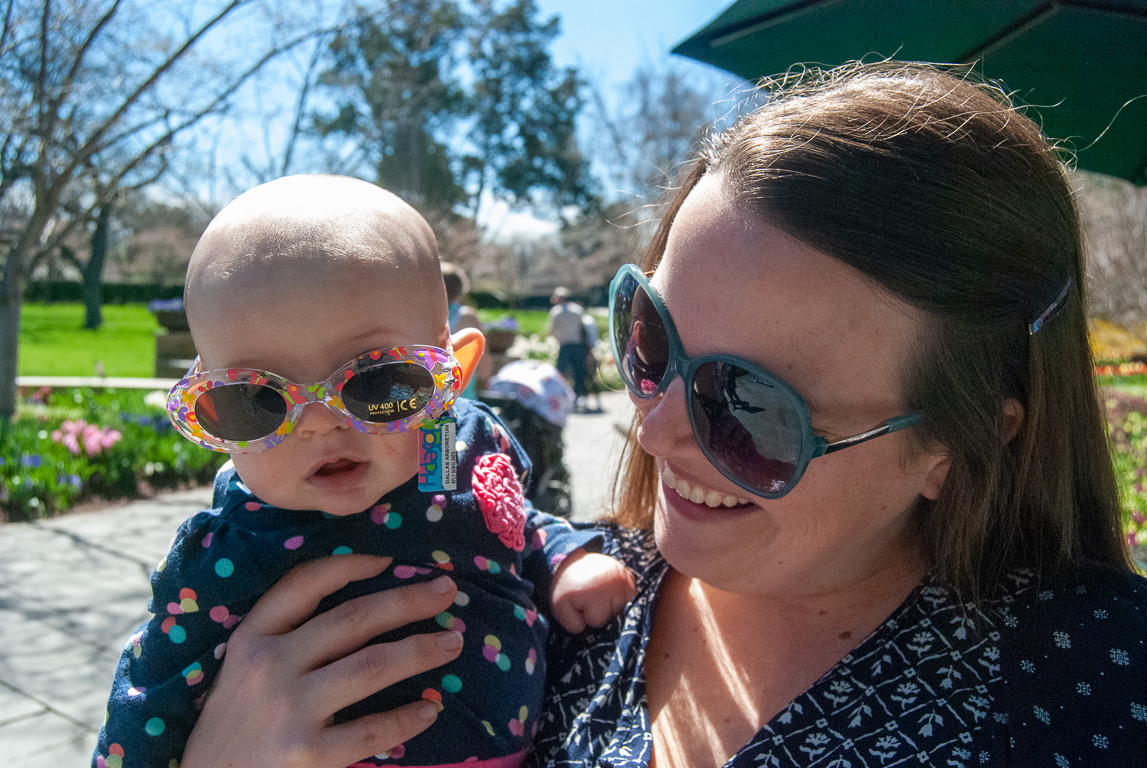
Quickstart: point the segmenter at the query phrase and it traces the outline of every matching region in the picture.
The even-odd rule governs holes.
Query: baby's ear
[[[481,331],[475,328],[464,328],[450,336],[454,355],[462,370],[463,382],[463,388],[470,382],[476,370],[485,348],[485,338]]]

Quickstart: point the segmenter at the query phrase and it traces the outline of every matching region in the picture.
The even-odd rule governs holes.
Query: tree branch
[[[74,251],[74,250],[67,246],[61,245],[59,250],[62,258],[77,269],[82,275],[84,271],[84,265],[80,260]]]
[[[9,0],[5,12],[3,25],[0,29],[0,56],[5,51],[8,43],[9,34],[12,28],[11,21],[14,9],[15,0]]]
[[[122,0],[114,0],[113,4],[93,27],[85,40],[77,50],[72,65],[61,84],[61,94],[68,92],[82,66],[87,54],[102,31],[115,16]]]
[[[206,22],[182,43],[178,49],[167,57],[115,110],[89,137],[77,151],[71,162],[63,171],[61,175],[71,175],[77,167],[95,152],[103,137],[143,95],[148,92],[163,75],[212,28],[229,14],[249,0],[231,0],[220,12]]]
[[[59,86],[55,98],[49,99],[44,95],[49,104],[47,111],[51,124],[45,127],[45,137],[53,134],[61,106],[71,93],[75,79],[79,72],[88,53],[101,32],[114,17],[117,12],[122,0],[114,0],[112,5],[92,28],[84,41],[76,50],[72,64]]]
[[[40,23],[40,54],[39,69],[37,73],[33,97],[39,108],[37,119],[37,127],[42,145],[46,146],[48,139],[45,116],[47,108],[46,87],[48,51],[49,47],[48,32],[50,18],[51,0],[44,0]]]
[[[301,132],[302,121],[306,112],[306,107],[315,72],[322,59],[323,47],[321,41],[316,44],[306,68],[301,89],[296,104],[294,118],[286,146],[284,150],[283,159],[280,169],[280,175],[287,175],[298,138]]]
[[[110,135],[106,139],[93,149],[91,155],[97,155],[107,148],[115,146],[130,137],[149,128],[164,123],[170,119],[170,115],[166,113],[160,115],[156,115],[141,121],[134,125],[126,127],[120,132]]]

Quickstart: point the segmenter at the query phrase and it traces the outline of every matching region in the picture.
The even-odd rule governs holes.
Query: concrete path
[[[65,516],[40,522],[0,524],[0,762],[5,768],[87,766],[103,719],[112,676],[125,639],[146,619],[150,572],[166,553],[172,535],[181,521],[210,503],[210,488],[163,495],[98,512]],[[624,393],[611,393],[602,398],[605,411],[599,414],[574,414],[565,428],[565,459],[573,477],[575,519],[592,518],[606,501],[622,442],[617,425],[628,425],[632,407]]]

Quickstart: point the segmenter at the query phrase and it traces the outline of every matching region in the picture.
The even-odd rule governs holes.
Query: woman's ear
[[[1003,404],[1002,425],[1003,435],[1005,439],[1005,443],[1011,442],[1016,436],[1022,427],[1025,415],[1024,407],[1016,398],[1007,398]]]
[[[450,336],[454,356],[462,370],[463,382],[463,388],[470,383],[484,352],[485,338],[481,331],[475,328],[466,328],[458,331]]]
[[[945,482],[952,461],[945,450],[944,452],[929,455],[929,460],[933,462],[926,472],[924,480],[924,486],[921,490],[921,495],[933,501],[938,498]]]

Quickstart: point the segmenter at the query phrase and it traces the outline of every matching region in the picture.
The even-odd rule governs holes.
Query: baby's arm
[[[568,632],[575,633],[583,631],[587,626],[600,627],[620,612],[636,593],[634,575],[619,562],[608,555],[592,553],[579,548],[561,563],[554,576],[551,594],[552,615]]]
[[[211,516],[201,512],[183,524],[169,553],[152,578],[151,619],[129,640],[118,665],[108,703],[107,716],[92,763],[98,768],[166,765],[178,760],[196,719],[201,699],[211,684],[228,637],[250,601],[242,599],[219,601],[218,596],[243,578],[243,558],[224,559],[215,554],[223,549],[204,545],[224,537],[210,522]],[[239,573],[232,577],[232,562],[240,562]],[[260,571],[257,560],[251,570]]]
[[[190,519],[181,528],[170,552],[151,578],[151,618],[129,639],[119,660],[108,703],[108,711],[93,757],[93,766],[99,768],[165,765],[178,760],[196,717],[197,701],[208,687],[217,662],[213,649],[225,642],[230,629],[221,621],[212,621],[201,584],[202,576],[194,559],[181,557],[203,547],[189,547],[188,535],[202,540],[203,533]],[[212,616],[223,618],[217,610]]]

